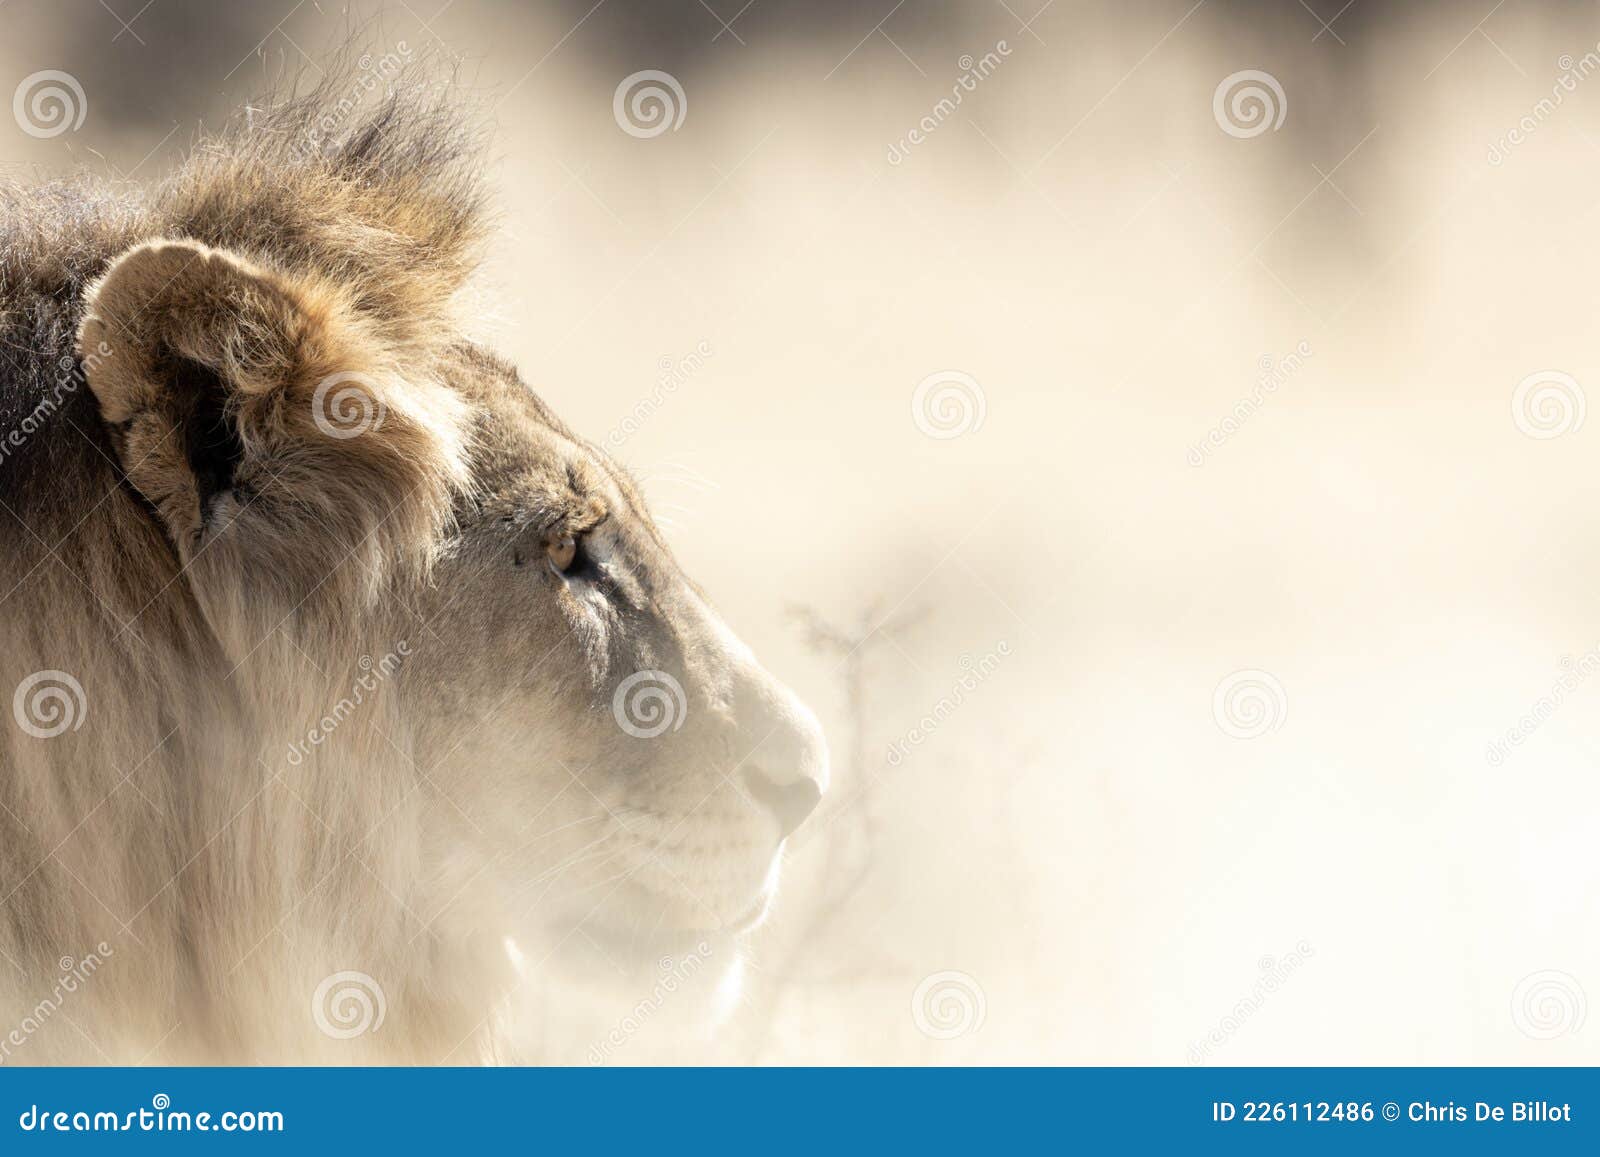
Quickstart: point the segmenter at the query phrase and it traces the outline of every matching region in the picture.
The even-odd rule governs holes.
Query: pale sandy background
[[[1600,416],[1578,421],[1585,389],[1600,404],[1600,12],[1580,4],[1223,3],[643,0],[518,5],[418,0],[381,6],[377,42],[458,52],[498,124],[492,151],[505,228],[483,314],[498,343],[576,427],[599,439],[655,390],[661,361],[712,351],[618,451],[644,478],[682,558],[752,645],[825,717],[839,769],[826,813],[796,840],[785,906],[757,941],[741,1007],[710,1044],[646,1026],[615,1059],[920,1063],[1600,1063],[1585,993],[1600,996],[1600,656],[1600,443]],[[267,70],[317,57],[356,17],[326,2],[208,5],[186,0],[10,0],[0,4],[0,97],[42,68],[70,71],[87,93],[85,125],[49,140],[0,131],[0,161],[156,178],[209,125],[242,108]],[[686,93],[683,125],[650,139],[621,131],[611,102],[621,79],[644,68],[671,72]],[[982,425],[939,440],[913,420],[917,383],[948,370],[967,374],[984,400]],[[1283,90],[1281,125],[1231,136],[1213,113],[1217,85],[1246,68],[1269,72]],[[896,767],[887,754],[982,657],[1006,650],[997,667]],[[897,165],[887,153],[1002,40],[1009,54]],[[1269,675],[1264,731],[1213,703],[1220,684],[1241,669]],[[1298,363],[1197,467],[1190,452],[1297,349]],[[1513,410],[1519,382],[1552,370],[1568,409]],[[954,999],[914,1010],[919,983],[956,971]],[[821,643],[791,612],[800,605],[832,626],[843,644]],[[1526,740],[1495,761],[1488,746],[1527,716]]]

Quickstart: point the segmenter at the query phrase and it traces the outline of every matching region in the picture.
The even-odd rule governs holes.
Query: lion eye
[[[577,552],[577,544],[575,538],[570,536],[550,541],[546,546],[547,554],[552,568],[558,573],[565,573],[574,563]]]

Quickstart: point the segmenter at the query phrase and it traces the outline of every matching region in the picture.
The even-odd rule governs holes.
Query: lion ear
[[[387,520],[395,533],[420,532],[415,520],[437,521],[436,509],[460,474],[460,404],[453,392],[427,379],[427,367],[398,367],[374,322],[335,284],[312,275],[291,275],[189,240],[160,240],[139,245],[120,256],[88,291],[78,337],[79,358],[127,478],[157,512],[185,562],[204,552],[209,570],[231,562],[269,568],[280,589],[295,566],[310,567],[356,550],[388,550],[392,545],[376,528]]]
[[[330,351],[329,317],[310,306],[297,286],[238,257],[191,241],[157,241],[139,245],[121,256],[89,290],[78,338],[79,357],[131,483],[154,505],[178,543],[199,539],[216,504],[231,494],[247,452],[247,432],[239,425],[246,413],[293,389]]]

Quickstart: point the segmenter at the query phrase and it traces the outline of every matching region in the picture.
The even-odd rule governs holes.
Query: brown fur
[[[0,725],[0,1060],[455,1061],[528,1054],[527,996],[588,967],[575,944],[609,943],[611,958],[642,959],[703,944],[731,965],[746,915],[770,896],[774,850],[826,778],[816,721],[741,646],[678,568],[623,471],[563,426],[508,365],[465,340],[454,311],[484,235],[483,197],[472,176],[471,133],[425,72],[326,136],[322,112],[341,80],[201,146],[174,176],[143,195],[79,181],[6,190],[0,297],[0,692],[18,691]],[[389,1011],[383,1030],[346,1039],[312,1006],[332,980],[355,970],[383,990]],[[648,738],[621,724],[630,680],[665,676],[682,688],[676,725]],[[66,960],[100,963],[67,1000],[48,997]],[[569,537],[582,542],[581,568],[551,569],[546,548]]]

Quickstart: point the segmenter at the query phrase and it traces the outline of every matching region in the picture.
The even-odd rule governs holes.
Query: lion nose
[[[816,808],[822,797],[822,789],[815,780],[804,778],[782,783],[773,781],[760,772],[755,772],[748,777],[749,788],[756,801],[766,808],[777,821],[781,840],[792,834]]]
[[[750,681],[743,698],[746,734],[760,740],[746,762],[743,777],[751,798],[777,822],[780,840],[788,837],[817,809],[829,779],[828,750],[821,726],[812,712],[785,687],[764,675]]]

